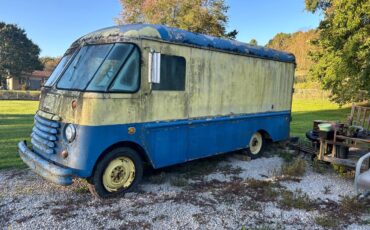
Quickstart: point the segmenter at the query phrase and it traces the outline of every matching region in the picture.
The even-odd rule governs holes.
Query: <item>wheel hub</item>
[[[262,136],[261,134],[257,132],[258,133],[254,133],[251,138],[249,145],[250,151],[253,154],[257,154],[261,151],[262,145]]]
[[[106,190],[110,192],[119,191],[117,190],[127,188],[131,185],[135,178],[135,166],[133,162],[130,158],[126,157],[118,157],[110,162],[106,168],[103,175],[103,184]]]
[[[123,177],[125,175],[124,168],[120,166],[116,167],[112,172],[111,177],[113,182],[118,183]]]

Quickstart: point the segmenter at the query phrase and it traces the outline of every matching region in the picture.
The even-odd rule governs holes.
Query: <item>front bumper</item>
[[[44,178],[52,182],[57,184],[66,186],[72,184],[73,170],[69,168],[57,165],[45,159],[36,153],[30,150],[26,145],[25,141],[18,142],[18,151],[23,161],[35,172]]]

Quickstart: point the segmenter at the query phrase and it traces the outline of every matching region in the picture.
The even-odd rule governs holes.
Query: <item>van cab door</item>
[[[151,155],[155,167],[161,167],[186,161],[187,152],[188,126],[187,122],[188,116],[188,94],[186,90],[186,77],[187,72],[186,57],[189,50],[181,46],[171,44],[157,43],[145,41],[149,43],[146,45],[152,49],[146,50],[143,56],[147,58],[145,61],[146,68],[149,69],[149,61],[150,52],[156,52],[160,58],[160,68],[157,69],[160,71],[160,78],[159,82],[152,82],[148,83],[149,89],[142,102],[145,109],[144,119],[148,121],[145,126],[146,132],[145,137],[146,146]],[[150,71],[147,70],[148,76]]]

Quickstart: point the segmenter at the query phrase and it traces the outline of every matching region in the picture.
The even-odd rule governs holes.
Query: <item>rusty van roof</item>
[[[248,56],[253,56],[266,59],[295,63],[295,58],[293,54],[268,48],[260,46],[255,46],[245,43],[233,40],[224,39],[202,34],[195,33],[176,28],[168,27],[163,25],[143,24],[128,24],[126,25],[114,26],[101,29],[88,34],[80,38],[72,44],[70,50],[83,43],[100,42],[113,42],[124,41],[130,39],[140,39],[159,40],[172,43],[187,45],[203,48],[212,49],[236,53]]]

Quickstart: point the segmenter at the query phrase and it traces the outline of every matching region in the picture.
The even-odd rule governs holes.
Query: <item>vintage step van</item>
[[[20,155],[24,162],[38,174],[55,183],[62,185],[71,185],[73,177],[86,178],[94,194],[101,197],[109,197],[123,194],[133,189],[141,180],[144,162],[156,169],[218,154],[246,148],[252,159],[260,156],[266,141],[281,141],[289,138],[295,57],[291,54],[235,41],[222,39],[159,25],[135,24],[131,25],[116,26],[95,31],[80,38],[68,49],[42,90],[40,102],[31,136],[31,148],[25,141],[21,141],[18,146]]]

